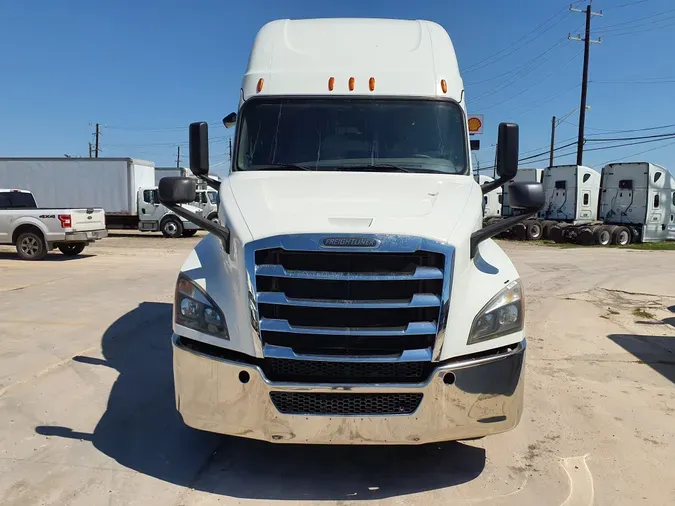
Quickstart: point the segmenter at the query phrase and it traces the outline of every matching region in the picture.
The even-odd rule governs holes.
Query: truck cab
[[[480,437],[511,430],[522,414],[525,331],[522,284],[512,262],[490,237],[536,213],[543,203],[541,184],[519,183],[511,186],[511,205],[524,213],[483,227],[483,197],[512,179],[517,173],[518,126],[500,124],[497,152],[497,180],[480,185],[472,177],[464,88],[452,43],[444,28],[432,22],[372,19],[322,19],[270,21],[257,34],[242,85],[238,111],[224,118],[225,126],[236,126],[231,170],[220,182],[209,178],[208,124],[190,124],[190,168],[196,176],[220,192],[219,224],[195,216],[181,206],[195,199],[195,178],[163,178],[159,184],[160,198],[169,208],[211,232],[193,249],[178,274],[173,321],[175,401],[184,422],[193,428],[275,442],[301,443],[412,444]]]
[[[148,187],[144,188],[139,188],[137,195],[138,201],[139,218],[138,225],[140,231],[161,231],[164,236],[169,238],[186,237],[195,235],[199,227],[185,218],[179,216],[163,205],[160,201],[157,187]],[[202,209],[196,206],[193,201],[193,205],[185,204],[190,211],[199,214],[203,213]]]

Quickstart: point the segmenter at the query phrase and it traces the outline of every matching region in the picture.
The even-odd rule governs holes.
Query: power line
[[[588,129],[606,133],[628,133],[637,132],[658,130],[666,128],[670,128],[675,127],[675,124],[668,124],[659,126],[642,128],[634,129],[621,130],[603,129],[599,128],[587,127]],[[565,121],[574,126],[579,126],[572,122]],[[602,134],[589,134],[589,136],[596,136]]]
[[[611,32],[617,30],[621,30],[630,29],[645,25],[645,23],[640,23],[640,22],[674,12],[675,12],[675,9],[669,9],[664,11],[641,18],[634,19],[629,21],[623,22],[605,26],[597,29],[595,33],[604,33]],[[670,16],[660,20],[655,21],[651,21],[646,24],[650,24],[654,22],[659,22],[668,19],[672,18],[674,16]],[[632,25],[635,23],[639,23],[641,24],[626,27],[625,25]],[[618,26],[622,27],[617,29]]]
[[[674,136],[675,132],[671,132],[672,133],[650,135],[648,136],[626,137],[621,138],[593,139],[586,139],[587,142],[612,142],[628,140],[638,140],[645,139],[660,138]]]
[[[669,143],[642,151],[628,155],[621,158],[625,159],[651,152],[664,148],[671,145],[675,145],[675,141]],[[616,159],[613,158],[595,165],[593,167],[603,166],[612,161]]]
[[[619,80],[595,80],[589,81],[593,83],[606,84],[667,84],[675,82],[675,77],[671,77],[667,78],[647,78],[639,80],[627,80],[623,81]]]
[[[632,6],[643,3],[650,0],[636,0],[636,1],[625,3],[620,5],[612,6],[606,8],[603,10],[610,10],[622,8]]]
[[[567,10],[567,6],[554,13],[555,14],[539,25],[530,32],[504,48],[476,63],[462,69],[462,74],[466,74],[485,67],[492,64],[494,62],[494,58],[502,59],[512,54],[529,43],[532,42],[547,32],[547,30],[555,26],[568,16],[569,12],[565,13],[560,19],[551,26],[546,26],[554,19]],[[527,39],[538,31],[545,26],[545,30],[529,40]],[[578,4],[579,2],[574,2]],[[513,49],[509,51],[512,47]]]

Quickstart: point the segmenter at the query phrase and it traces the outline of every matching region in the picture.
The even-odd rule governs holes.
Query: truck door
[[[656,241],[665,239],[668,233],[666,223],[664,219],[664,209],[667,202],[663,202],[663,193],[658,189],[648,191],[648,200],[647,204],[648,208],[647,214],[647,218],[643,235],[643,241]]]
[[[139,218],[140,222],[146,222],[155,223],[159,221],[164,213],[164,209],[159,200],[157,188],[150,188],[148,189],[141,189],[141,192],[139,206],[140,211],[139,214]],[[141,224],[141,229],[148,229]],[[152,229],[156,229],[154,226]]]
[[[581,197],[579,217],[581,219],[589,219],[592,217],[591,190],[583,190],[581,193]]]

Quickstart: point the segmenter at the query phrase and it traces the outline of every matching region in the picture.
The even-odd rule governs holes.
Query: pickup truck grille
[[[269,248],[255,251],[255,282],[260,334],[263,343],[290,348],[301,354],[364,355],[400,354],[405,350],[434,348],[442,302],[445,265],[445,254],[430,251],[398,252],[293,251],[280,248]]]
[[[423,397],[422,393],[386,393],[364,394],[334,393],[271,392],[270,397],[277,410],[284,414],[348,415],[384,415],[411,414],[417,409]]]

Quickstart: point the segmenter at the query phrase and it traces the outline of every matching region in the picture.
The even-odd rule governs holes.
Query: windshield
[[[254,99],[246,103],[242,109],[235,170],[367,170],[371,169],[462,174],[469,173],[464,118],[461,108],[454,102],[434,100],[409,100],[328,98],[284,98],[280,99]]]
[[[215,205],[219,204],[219,196],[218,192],[213,191],[215,192],[208,192],[208,195],[210,203]]]
[[[16,192],[0,192],[0,209],[17,208],[37,208],[36,203],[32,193]]]

